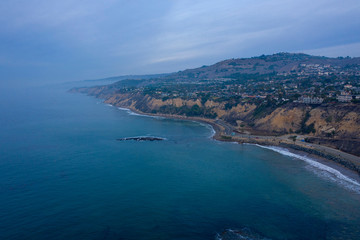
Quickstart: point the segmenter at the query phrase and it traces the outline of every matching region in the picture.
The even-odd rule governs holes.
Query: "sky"
[[[120,75],[166,73],[213,64],[224,59],[249,57],[280,52],[302,52],[317,55],[334,57],[341,56],[360,57],[360,0],[354,0],[221,0],[152,0],[103,0],[0,0],[0,81],[32,81],[61,82],[101,78]]]

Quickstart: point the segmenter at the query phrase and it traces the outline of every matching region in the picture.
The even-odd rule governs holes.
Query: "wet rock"
[[[119,141],[128,141],[132,140],[137,141],[160,141],[165,140],[164,138],[156,137],[148,137],[144,136],[146,137],[134,137],[120,138],[116,140]]]

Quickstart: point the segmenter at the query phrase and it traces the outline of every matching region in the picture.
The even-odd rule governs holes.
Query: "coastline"
[[[285,148],[300,153],[304,153],[316,159],[328,162],[337,165],[341,168],[343,168],[348,171],[351,171],[358,176],[360,176],[360,157],[343,152],[336,149],[324,146],[303,142],[296,140],[289,139],[290,135],[278,136],[268,136],[245,134],[240,134],[233,131],[233,127],[223,121],[214,119],[210,119],[199,117],[192,117],[167,114],[157,114],[142,112],[130,106],[114,106],[124,110],[126,109],[136,114],[147,116],[158,117],[183,120],[194,121],[210,125],[213,129],[214,133],[212,137],[214,140],[226,142],[235,142],[239,144],[253,144],[263,146],[269,146]]]
[[[266,136],[250,135],[246,136],[242,135],[240,136],[232,136],[229,141],[234,141],[240,143],[244,143],[257,144],[263,146],[272,146],[279,147],[292,150],[298,152],[306,153],[316,158],[324,159],[330,161],[339,165],[344,168],[345,168],[354,172],[360,177],[360,157],[355,156],[329,147],[308,143],[299,141],[294,141],[289,139],[289,135],[279,136],[281,137],[273,136]]]

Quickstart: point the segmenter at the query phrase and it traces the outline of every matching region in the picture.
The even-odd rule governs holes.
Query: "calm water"
[[[1,90],[0,98],[0,239],[214,239],[216,235],[226,229],[240,229],[245,226],[271,239],[360,239],[360,185],[344,179],[335,172],[323,171],[320,167],[278,150],[278,152],[256,146],[217,142],[208,137],[213,133],[210,128],[199,123],[137,116],[104,104],[100,100],[78,94],[70,94],[65,91],[72,86],[49,87]],[[116,138],[133,136],[156,136],[168,139],[161,142],[118,142]]]

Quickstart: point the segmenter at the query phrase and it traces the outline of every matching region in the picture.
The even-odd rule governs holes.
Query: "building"
[[[338,95],[337,98],[338,101],[341,102],[351,102],[352,98],[352,96],[350,95]]]
[[[305,97],[303,96],[299,98],[298,101],[299,103],[310,104],[322,104],[324,100],[322,98],[314,97],[316,98],[310,97]]]

